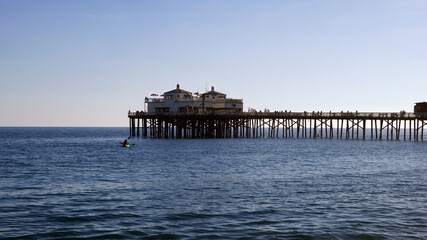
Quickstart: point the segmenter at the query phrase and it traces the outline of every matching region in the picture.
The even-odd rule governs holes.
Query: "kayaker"
[[[126,138],[123,143],[123,146],[128,146],[129,144],[129,143]]]

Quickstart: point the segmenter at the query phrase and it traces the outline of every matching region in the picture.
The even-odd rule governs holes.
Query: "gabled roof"
[[[164,93],[164,94],[173,93],[187,93],[191,95],[192,93],[188,91],[180,89],[174,89],[176,90],[172,90]]]
[[[211,91],[201,94],[202,96],[211,95],[215,96],[218,95],[226,95],[226,94],[219,92],[215,91],[213,86],[212,85]]]
[[[180,85],[178,84],[177,83],[177,88],[173,90],[166,92],[163,94],[178,93],[184,93],[184,94],[186,93],[192,95],[192,93],[188,91],[180,89]]]

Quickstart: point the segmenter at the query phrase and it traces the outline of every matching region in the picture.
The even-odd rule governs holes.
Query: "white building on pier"
[[[160,96],[153,94],[149,97],[144,98],[147,105],[147,110],[149,115],[162,114],[175,114],[192,113],[233,112],[243,112],[243,99],[235,99],[227,98],[226,94],[215,91],[214,87],[212,85],[211,91],[199,95],[198,93],[194,94],[188,91],[181,89],[179,84],[177,84],[177,88],[167,92]]]

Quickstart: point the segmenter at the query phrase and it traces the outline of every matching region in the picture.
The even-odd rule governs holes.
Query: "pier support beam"
[[[403,140],[424,141],[425,115],[400,115],[393,113],[364,114],[324,113],[280,113],[249,114],[241,113],[237,114],[187,115],[144,115],[139,113],[133,114],[129,113],[129,136],[150,136],[154,138],[265,138],[343,138],[350,139],[368,138],[367,127],[371,128],[370,134],[372,139],[377,139],[398,140],[402,139],[401,134],[403,130]],[[407,121],[409,126],[407,130]]]

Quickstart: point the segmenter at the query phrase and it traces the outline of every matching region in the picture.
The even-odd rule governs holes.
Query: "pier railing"
[[[403,119],[414,119],[418,118],[423,119],[427,118],[427,113],[398,112],[297,112],[285,111],[263,112],[212,112],[190,113],[163,113],[149,114],[143,111],[130,112],[129,110],[128,117],[132,118],[139,117],[173,116],[189,116],[229,116],[247,118],[247,117],[266,118],[299,118],[303,117],[308,118],[353,118],[378,119],[398,118]]]

